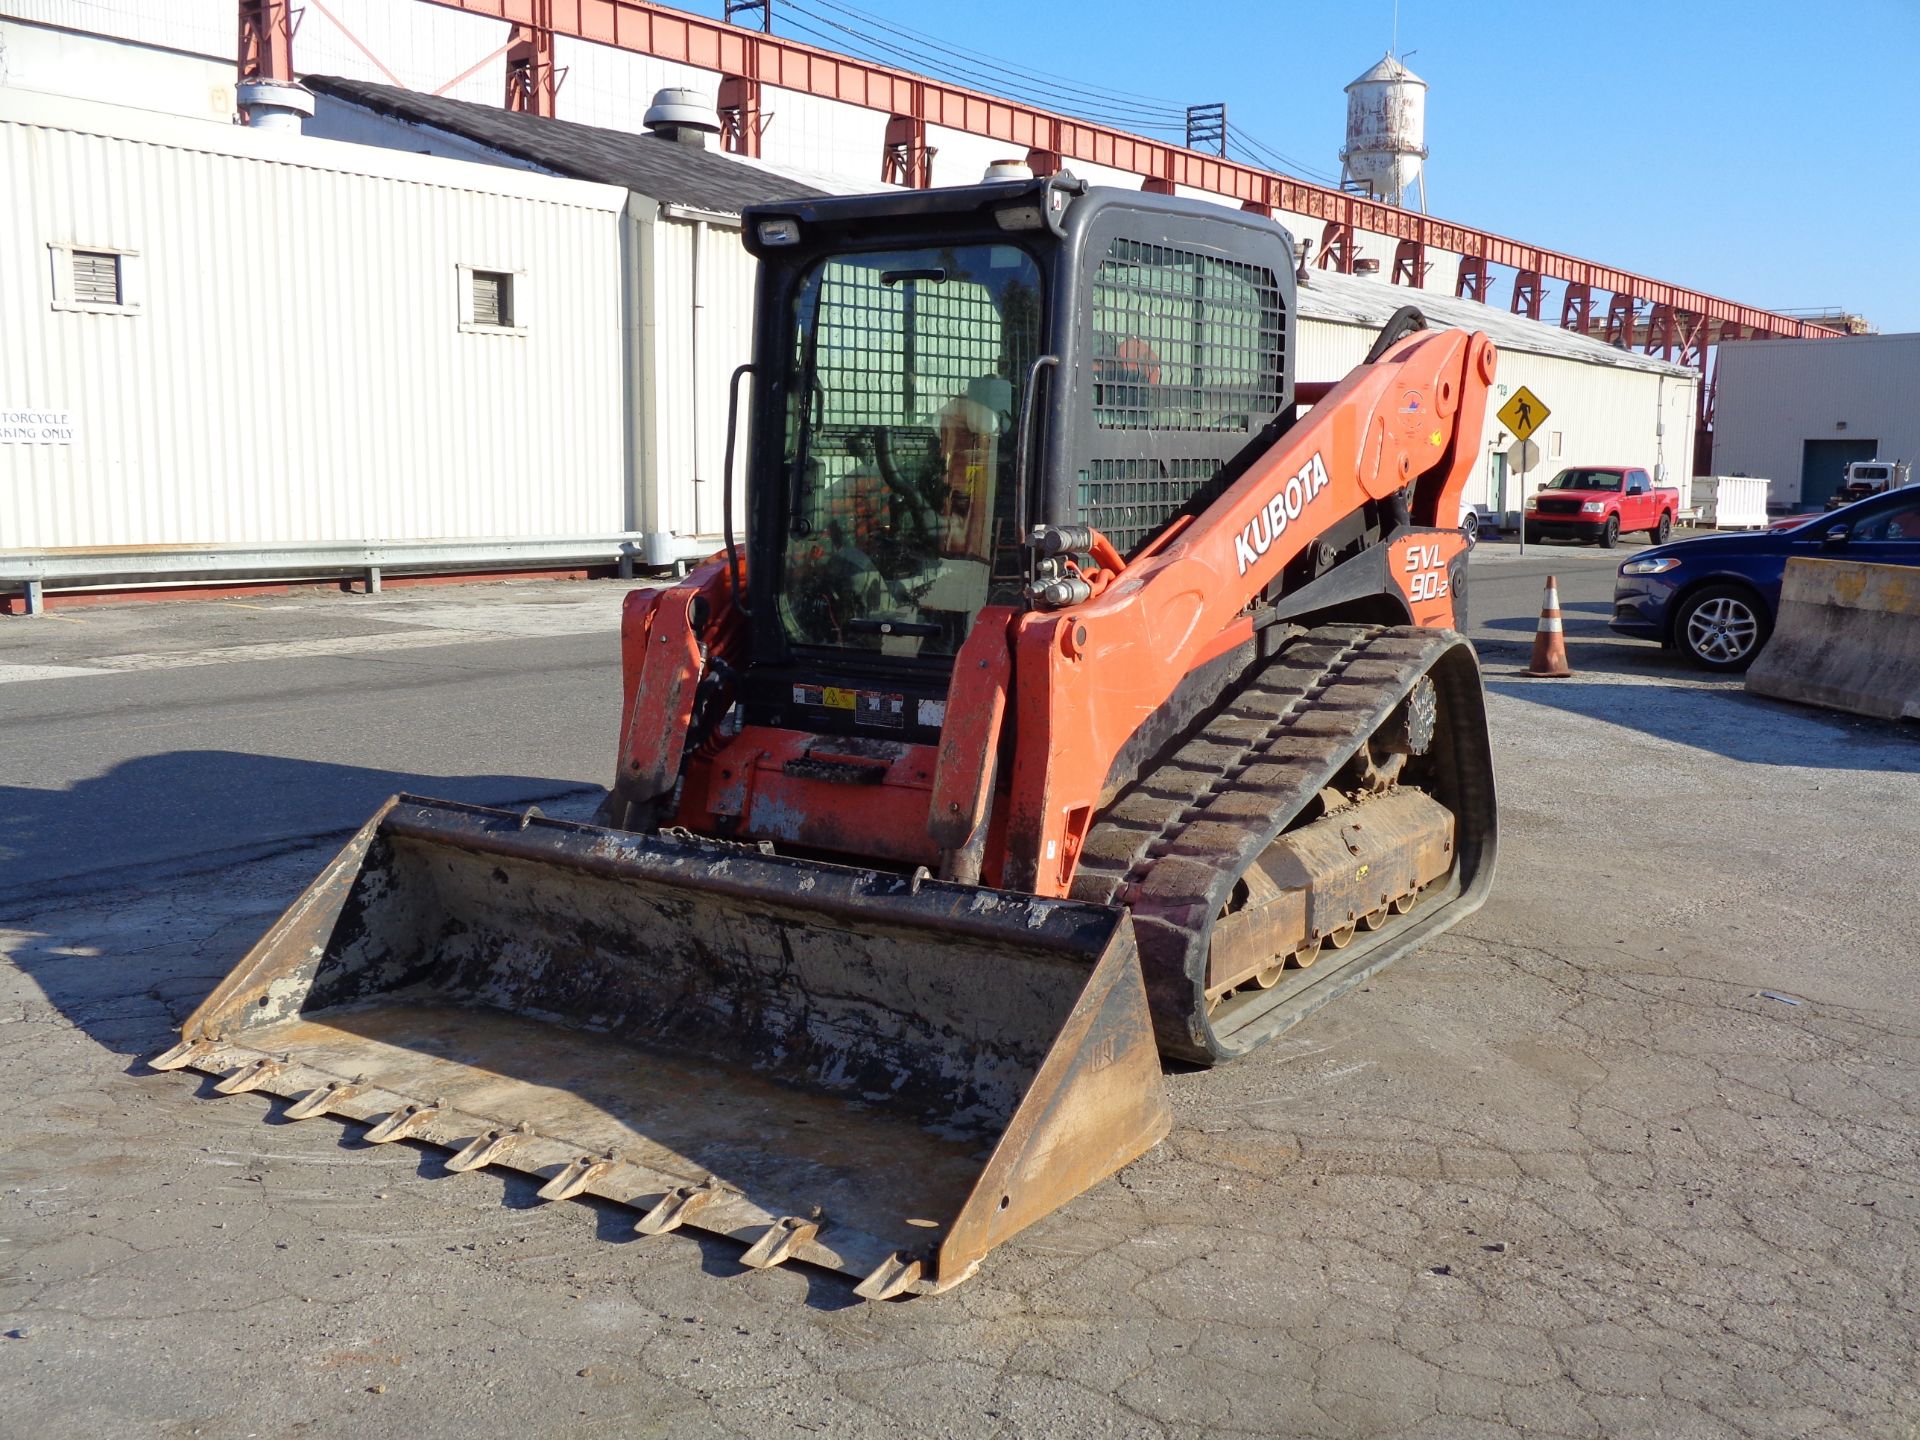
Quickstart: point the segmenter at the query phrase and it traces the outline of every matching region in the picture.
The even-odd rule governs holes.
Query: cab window
[[[784,465],[789,501],[780,616],[790,642],[906,656],[951,656],[989,598],[1017,596],[1022,571],[1015,498],[1013,429],[1040,338],[1042,294],[1040,268],[1026,251],[1007,244],[967,244],[828,255],[806,272],[793,304]]]

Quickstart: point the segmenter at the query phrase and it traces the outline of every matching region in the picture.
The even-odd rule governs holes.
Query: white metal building
[[[19,92],[0,91],[0,162],[13,202],[0,211],[0,410],[53,412],[69,418],[57,440],[0,443],[0,548],[263,544],[330,541],[621,532],[620,325],[614,290],[625,191]],[[505,311],[475,314],[475,287],[504,282],[515,291]],[[475,410],[474,395],[514,395],[515,404]]]
[[[1777,506],[1817,505],[1837,490],[1847,463],[1879,459],[1912,461],[1920,471],[1920,332],[1818,341],[1752,341],[1721,347],[1718,362],[1713,465],[1720,474],[1762,476],[1770,481],[1770,502]]]
[[[730,232],[740,203],[815,193],[794,180],[648,137],[622,136],[606,168],[630,184],[599,184],[438,157],[156,114],[0,89],[0,165],[14,197],[0,219],[0,551],[42,553],[132,546],[149,554],[116,561],[128,575],[326,570],[316,548],[351,546],[369,565],[636,558],[658,565],[708,554],[717,530],[726,382],[750,323],[752,267]],[[51,581],[109,573],[54,556],[36,572]],[[650,175],[680,203],[663,204],[631,188]]]

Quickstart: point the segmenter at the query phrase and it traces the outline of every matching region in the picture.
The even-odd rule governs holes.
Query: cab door
[[[1621,528],[1627,531],[1649,529],[1656,523],[1650,477],[1645,470],[1632,469],[1627,472],[1625,488],[1621,504]]]

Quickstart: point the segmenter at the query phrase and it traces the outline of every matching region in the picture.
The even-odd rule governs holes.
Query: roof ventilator
[[[720,132],[718,113],[709,99],[697,91],[685,88],[666,88],[657,92],[643,119],[645,126],[657,136],[696,148],[705,148],[707,135]]]

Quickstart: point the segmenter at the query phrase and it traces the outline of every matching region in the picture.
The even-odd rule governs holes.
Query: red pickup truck
[[[1628,466],[1599,466],[1563,470],[1550,479],[1527,501],[1524,513],[1524,539],[1530,543],[1550,538],[1587,540],[1604,548],[1613,547],[1622,531],[1644,530],[1656,544],[1667,541],[1680,503],[1678,489],[1654,486],[1646,470]]]

